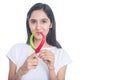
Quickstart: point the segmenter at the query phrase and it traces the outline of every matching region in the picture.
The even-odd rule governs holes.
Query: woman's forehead
[[[30,18],[39,19],[37,18],[42,19],[44,18],[45,19],[49,19],[46,13],[41,9],[42,10],[37,10],[33,11]]]

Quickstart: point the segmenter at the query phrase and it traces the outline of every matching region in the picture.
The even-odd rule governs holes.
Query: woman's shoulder
[[[30,49],[28,45],[29,44],[23,43],[17,43],[13,45],[12,46],[8,52],[8,55],[19,55],[19,53],[26,51]]]
[[[11,47],[16,48],[20,47],[18,48],[22,47],[25,47],[29,45],[25,43],[17,43],[15,44]]]
[[[13,47],[10,48],[10,52],[12,50],[17,50],[17,51],[25,49],[29,47],[29,45],[25,43],[17,43],[11,46]]]
[[[54,47],[50,49],[57,55],[67,55],[68,54],[66,50],[62,48],[60,48]]]

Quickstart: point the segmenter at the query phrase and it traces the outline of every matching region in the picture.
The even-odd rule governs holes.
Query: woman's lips
[[[36,32],[37,35],[41,35],[39,34],[43,32]]]

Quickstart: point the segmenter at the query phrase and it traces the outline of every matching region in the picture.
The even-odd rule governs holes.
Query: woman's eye
[[[42,23],[46,23],[47,21],[46,20],[42,20]]]
[[[36,23],[36,20],[31,20],[31,22],[32,24]]]

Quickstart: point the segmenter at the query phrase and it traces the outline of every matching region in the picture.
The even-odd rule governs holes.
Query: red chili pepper
[[[40,35],[42,35],[42,39],[38,47],[36,49],[33,43],[33,37],[35,34],[35,32],[33,32],[30,37],[30,45],[33,50],[35,50],[35,53],[39,53],[41,49],[44,44],[46,38],[44,34],[41,32],[40,31]]]
[[[41,52],[40,51],[41,49],[44,44],[45,40],[45,36],[41,31],[40,33],[42,36],[42,40],[37,48],[36,47],[35,53]]]

